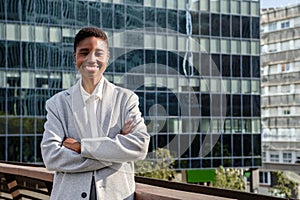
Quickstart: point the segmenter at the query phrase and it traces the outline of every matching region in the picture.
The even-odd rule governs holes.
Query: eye
[[[104,52],[100,51],[99,52],[95,52],[95,56],[99,57],[103,57],[104,56]]]
[[[80,55],[88,55],[88,52],[80,52]]]

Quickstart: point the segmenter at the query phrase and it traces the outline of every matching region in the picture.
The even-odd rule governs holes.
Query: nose
[[[95,52],[90,52],[87,57],[86,60],[88,63],[96,63],[96,59]]]

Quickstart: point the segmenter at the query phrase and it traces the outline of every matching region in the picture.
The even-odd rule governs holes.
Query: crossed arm
[[[66,137],[61,145],[69,149],[78,153],[81,153],[81,143],[74,139],[75,138],[67,137],[67,139]],[[136,125],[133,119],[132,118],[124,124],[124,126],[120,132],[120,134],[125,135],[126,135],[133,132],[133,131],[136,126]]]

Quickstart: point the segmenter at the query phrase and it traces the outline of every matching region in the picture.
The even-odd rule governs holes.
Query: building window
[[[294,19],[294,27],[299,27],[300,25],[300,17],[298,17]]]
[[[290,115],[290,110],[284,110],[283,113],[285,115]]]
[[[290,64],[282,64],[281,66],[281,70],[282,72],[286,72],[290,71]]]
[[[272,44],[268,45],[268,48],[269,52],[277,52],[277,44]]]
[[[270,185],[270,179],[271,181],[270,176],[270,172],[259,172],[260,183],[262,184],[266,184]]]
[[[291,163],[292,161],[292,153],[283,153],[283,162],[286,163]]]
[[[279,154],[277,153],[271,153],[270,156],[270,162],[279,162]]]
[[[300,156],[297,156],[297,158],[296,163],[300,163]]]
[[[269,31],[273,31],[277,30],[277,26],[276,22],[269,24]]]
[[[266,152],[262,152],[262,161],[265,162],[266,162]]]
[[[288,21],[284,21],[286,22],[281,22],[281,28],[284,29],[285,28],[289,28],[290,26],[290,22]]]

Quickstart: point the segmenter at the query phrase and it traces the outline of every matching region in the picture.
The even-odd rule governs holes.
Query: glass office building
[[[116,84],[134,90],[140,98],[140,107],[151,136],[149,155],[156,148],[168,148],[176,159],[174,168],[179,169],[226,167],[257,167],[261,165],[260,71],[259,28],[259,0],[253,0],[125,0],[34,0],[0,0],[0,127],[0,160],[37,163],[42,162],[39,144],[42,137],[45,118],[45,101],[54,94],[71,86],[78,78],[73,59],[73,37],[82,26],[94,26],[102,28],[109,36],[110,51],[111,59],[104,77]]]

